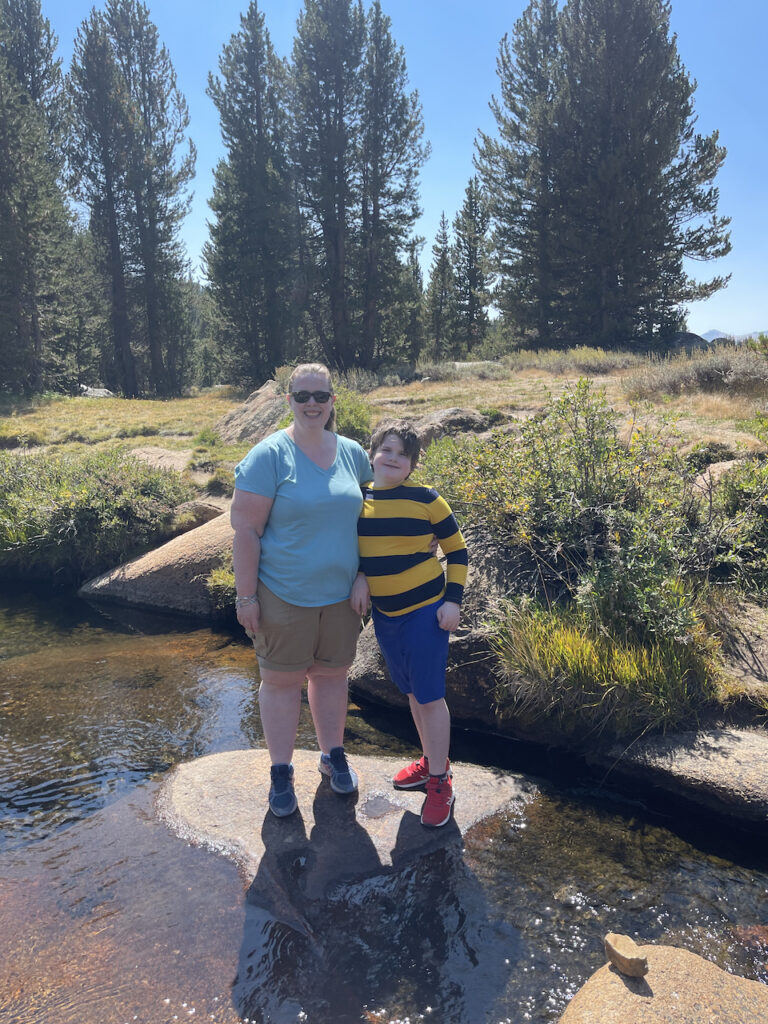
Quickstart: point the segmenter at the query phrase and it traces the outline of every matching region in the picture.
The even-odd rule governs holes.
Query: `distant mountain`
[[[768,334],[768,331],[755,331],[745,334],[734,336],[713,328],[700,336],[710,343],[722,338],[731,338],[737,342],[742,342],[751,338],[755,338],[761,334]]]

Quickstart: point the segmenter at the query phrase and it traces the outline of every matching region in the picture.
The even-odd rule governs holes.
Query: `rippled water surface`
[[[306,865],[275,854],[275,876],[288,895],[291,911],[276,920],[254,886],[225,859],[173,837],[154,817],[153,800],[164,773],[180,761],[227,749],[262,746],[251,651],[237,639],[178,622],[107,616],[75,600],[58,603],[5,594],[0,600],[0,1019],[5,1024],[153,1024],[189,1020],[326,1023],[431,1021],[446,1024],[555,1022],[575,989],[603,962],[602,939],[607,931],[626,932],[641,941],[681,945],[741,975],[768,983],[768,861],[758,845],[743,838],[708,835],[705,826],[681,830],[679,818],[651,818],[637,805],[571,776],[568,783],[534,778],[530,798],[468,834],[464,850],[449,849],[386,878],[337,889],[322,900],[301,897]],[[347,744],[352,753],[412,754],[412,733],[404,719],[352,706]],[[521,748],[456,735],[454,757],[518,772],[531,767]],[[283,843],[287,823],[265,814],[262,831],[267,851]],[[306,709],[300,727],[299,745],[315,746]]]

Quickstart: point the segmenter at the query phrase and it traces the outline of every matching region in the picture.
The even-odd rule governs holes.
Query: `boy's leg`
[[[413,694],[409,692],[408,698],[413,721],[417,731],[422,752],[425,753],[425,741],[421,721],[421,707]]]
[[[422,747],[429,764],[430,774],[439,775],[445,772],[448,759],[450,742],[450,714],[444,697],[425,704],[418,705],[418,712],[420,724],[419,730],[422,741]]]

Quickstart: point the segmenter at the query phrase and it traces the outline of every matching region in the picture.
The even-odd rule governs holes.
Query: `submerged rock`
[[[648,972],[645,977],[628,977],[610,963],[599,969],[576,994],[560,1019],[560,1024],[706,1024],[764,1024],[768,1017],[768,986],[729,974],[703,958],[686,950],[669,946],[640,945],[637,949],[639,956],[647,958]]]

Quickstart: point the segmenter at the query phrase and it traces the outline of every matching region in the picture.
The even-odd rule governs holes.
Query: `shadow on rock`
[[[372,1012],[385,1007],[388,1017],[421,1014],[431,1007],[432,1018],[448,1024],[482,1020],[506,987],[510,962],[521,941],[506,925],[490,923],[483,889],[463,860],[460,832],[451,820],[452,841],[426,856],[414,857],[413,835],[423,830],[416,814],[403,812],[390,866],[383,865],[366,831],[356,818],[356,795],[346,798],[332,794],[325,779],[318,788],[313,802],[314,822],[309,838],[300,813],[278,820],[267,811],[262,830],[265,853],[246,897],[246,916],[237,974],[233,988],[233,1004],[239,1015],[255,1022],[282,1024],[300,1019],[310,1024],[353,1024],[380,1019]]]

